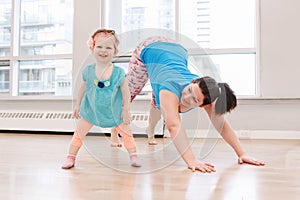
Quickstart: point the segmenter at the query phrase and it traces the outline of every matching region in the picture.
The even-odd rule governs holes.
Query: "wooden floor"
[[[182,200],[186,199],[225,200],[300,200],[300,140],[240,140],[249,154],[266,162],[266,166],[260,167],[237,164],[237,159],[231,148],[220,139],[196,139],[192,141],[192,146],[198,157],[212,163],[216,166],[217,172],[210,174],[194,173],[187,169],[184,162],[180,159],[169,138],[160,138],[157,146],[148,146],[145,138],[136,138],[137,143],[143,164],[142,168],[134,168],[129,166],[129,160],[124,148],[111,148],[107,137],[88,136],[85,142],[85,148],[81,149],[77,160],[76,167],[71,170],[61,170],[61,165],[65,158],[71,135],[56,135],[0,133],[0,200],[90,200],[109,199],[128,200],[135,199],[142,200],[159,199]]]

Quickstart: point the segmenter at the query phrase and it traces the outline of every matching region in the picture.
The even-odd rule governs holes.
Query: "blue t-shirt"
[[[125,73],[123,69],[115,65],[109,80],[100,80],[103,81],[109,81],[111,85],[100,88],[95,84],[95,80],[99,81],[95,73],[95,64],[92,64],[85,67],[82,72],[82,76],[83,80],[86,84],[85,93],[82,100],[80,108],[80,116],[89,122],[95,125],[105,128],[117,126],[123,122],[121,118],[122,108],[122,94],[120,88],[122,84],[125,77]]]
[[[194,79],[199,78],[199,76],[192,74],[188,68],[187,60],[188,56],[187,50],[179,44],[166,42],[156,42],[148,45],[143,49],[140,56],[142,61],[146,66],[150,81],[154,94],[157,106],[160,108],[160,104],[159,93],[162,90],[167,90],[173,93],[177,96],[180,102],[181,94],[182,90]]]

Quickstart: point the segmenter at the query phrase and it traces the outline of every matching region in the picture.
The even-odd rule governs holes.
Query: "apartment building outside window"
[[[181,0],[155,0],[151,1],[145,0],[122,0],[122,8],[115,10],[119,1],[114,0],[106,1],[106,8],[105,25],[115,29],[122,35],[127,32],[148,29],[161,29],[168,30],[188,38],[199,46],[194,46],[188,49],[190,53],[190,59],[193,63],[192,65],[200,70],[203,75],[210,75],[224,82],[228,82],[235,91],[238,96],[258,96],[257,89],[256,48],[256,0],[191,0],[187,1]],[[115,12],[121,12],[121,21],[113,18]],[[134,43],[143,39],[143,35],[136,34],[136,39]],[[134,44],[130,44],[133,48]]]
[[[239,96],[253,96],[258,95],[257,90],[256,41],[256,0],[191,0],[187,2],[183,0],[155,0],[151,1],[145,0],[99,0],[105,3],[105,16],[101,13],[102,26],[116,29],[118,33],[122,34],[141,29],[160,29],[174,32],[186,37],[197,44],[197,48],[188,48],[192,65],[200,70],[203,75],[211,75],[223,81],[228,82]],[[72,78],[73,0],[2,0],[0,7],[0,96],[72,96]],[[133,43],[126,44],[126,48],[133,50],[137,42],[144,39],[144,35],[137,35]],[[128,61],[119,64],[127,68]]]
[[[0,7],[0,94],[11,96],[72,96],[72,57],[73,19],[73,0],[2,0]]]

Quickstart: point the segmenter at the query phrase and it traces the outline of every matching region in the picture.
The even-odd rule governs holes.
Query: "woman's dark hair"
[[[195,83],[198,83],[200,88],[201,88],[202,92],[205,97],[201,106],[207,105],[213,103],[216,99],[216,103],[215,108],[217,114],[223,114],[227,112],[229,112],[235,108],[237,104],[237,100],[235,95],[233,91],[229,86],[227,83],[218,83],[212,78],[208,76],[206,76],[195,80]]]

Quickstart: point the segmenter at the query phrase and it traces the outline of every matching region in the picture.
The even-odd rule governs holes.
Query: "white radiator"
[[[76,125],[76,120],[72,119],[72,112],[46,111],[5,111],[1,110],[0,113],[0,130],[21,131],[38,131],[61,132],[73,132]],[[145,130],[147,126],[149,115],[146,113],[132,113],[132,118],[131,127],[134,134],[145,134]],[[95,126],[89,132],[98,133],[110,133],[110,128],[102,128]],[[157,125],[156,135],[163,135],[163,125],[162,121]]]
[[[0,130],[19,131],[29,131],[56,132],[60,133],[69,132],[73,132],[76,124],[76,122],[72,117],[72,112],[46,111],[22,111],[0,110]],[[239,138],[244,139],[300,139],[300,134],[299,130],[295,131],[269,130],[237,130],[237,134]],[[148,113],[132,113],[132,120],[131,127],[134,135],[145,135],[145,130],[147,126],[149,116]],[[220,138],[219,134],[212,128],[200,129],[196,128],[189,129],[189,125],[186,131],[188,136],[192,138]],[[157,126],[155,133],[155,135],[160,136],[169,137],[168,131],[163,129],[162,119]],[[105,128],[101,128],[94,126],[90,132],[95,133],[110,133],[110,129]],[[192,117],[187,117],[190,119]]]

